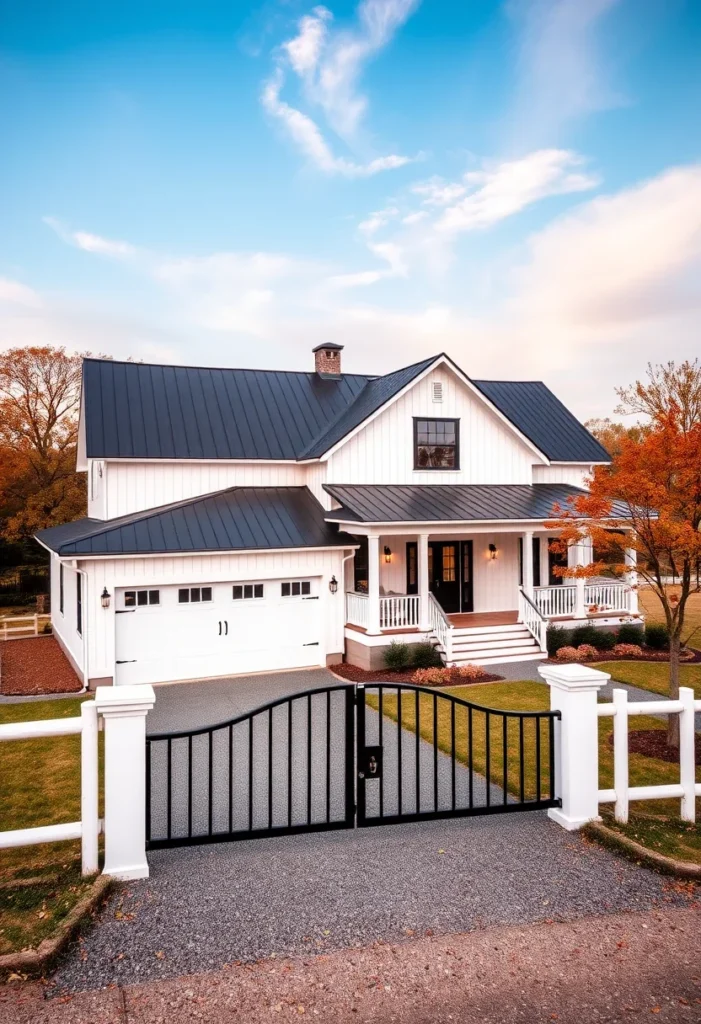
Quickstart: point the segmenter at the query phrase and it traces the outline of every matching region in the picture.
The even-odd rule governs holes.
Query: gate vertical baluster
[[[474,795],[473,791],[474,787],[473,776],[473,710],[471,706],[468,709],[468,750],[469,772],[469,809],[473,809],[474,801]]]
[[[312,737],[312,716],[311,695],[307,694],[307,699],[307,824],[311,824],[312,816],[312,747],[311,743]]]
[[[208,833],[211,837],[213,826],[213,783],[214,779],[213,774],[213,730],[210,730],[208,734],[209,741],[208,758],[208,772],[209,776],[208,781]]]
[[[555,752],[554,747],[555,743],[554,734],[554,717],[549,716],[549,765],[550,787],[550,799],[555,800]]]
[[[379,710],[379,744],[382,749],[383,743],[383,703],[384,693],[382,685],[378,686]],[[384,814],[384,771],[380,777],[379,796],[379,815],[381,819]]]
[[[524,775],[525,771],[524,760],[525,756],[524,747],[524,720],[522,716],[519,719],[519,755],[520,773],[519,777],[520,791],[520,802],[525,803],[525,780]]]
[[[433,699],[433,763],[434,775],[433,782],[434,812],[438,812],[438,696],[434,690]]]
[[[273,709],[269,707],[268,712],[268,811],[268,828],[272,828],[273,792]]]
[[[253,769],[254,765],[253,752],[253,713],[249,718],[249,756],[248,760],[249,764],[248,781],[249,781],[248,796],[248,810],[249,826],[248,830],[252,832],[253,826]]]
[[[146,829],[145,827],[146,842],[149,842],[151,838],[151,749],[151,742],[147,738],[146,743],[146,778],[145,820]]]
[[[397,709],[398,713],[397,724],[397,754],[398,776],[397,788],[398,804],[398,813],[401,817],[402,811],[402,715],[402,699],[401,686],[397,687]]]
[[[451,711],[451,809],[454,811],[456,807],[456,761],[455,738],[455,703],[452,699],[450,703]]]
[[[229,725],[229,833],[233,833],[233,725]]]
[[[193,775],[192,752],[192,733],[188,737],[188,837],[192,838],[192,814],[193,792]]]
[[[490,712],[486,710],[485,717],[486,739],[486,806],[491,806],[491,741],[490,718]]]
[[[288,793],[288,827],[291,827],[292,821],[292,786],[293,782],[292,761],[292,737],[293,733],[292,726],[293,701],[291,697],[288,702],[288,745],[287,749],[288,757],[287,787]]]
[[[542,774],[541,757],[541,720],[540,716],[536,716],[535,720],[536,730],[536,798],[539,802],[541,798],[541,778]]]
[[[415,715],[416,719],[415,752],[416,800],[416,813],[420,813],[420,793],[421,779],[420,756],[421,739],[420,738],[420,694],[418,690],[415,693]]]
[[[172,739],[168,737],[167,746],[167,770],[168,774],[167,781],[167,837],[169,841],[172,837]]]
[[[328,690],[326,693],[326,822],[330,823],[330,792],[331,764],[330,753],[331,749],[330,736],[331,725],[330,694]]]
[[[347,685],[345,691],[345,706],[344,710],[345,718],[345,802],[344,815],[346,827],[353,827],[356,822],[356,808],[355,804],[356,782],[355,754],[354,745],[356,738],[356,705],[360,699],[357,694],[356,686]]]
[[[356,686],[356,740],[357,778],[357,823],[362,826],[366,824],[366,781],[361,770],[362,761],[365,744],[365,688],[362,683]]]
[[[503,802],[505,806],[508,802],[507,798],[508,788],[507,778],[508,756],[508,717],[505,713],[503,716],[503,739],[502,743],[503,751]]]

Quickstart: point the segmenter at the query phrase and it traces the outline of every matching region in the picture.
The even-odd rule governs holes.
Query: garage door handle
[[[135,612],[136,609],[124,609],[122,610],[118,610],[117,609],[116,614],[124,614],[131,613]]]
[[[310,643],[306,643],[301,646],[318,646],[319,644],[319,642],[312,642]]]
[[[224,624],[225,626],[225,635],[229,636],[228,635],[228,622],[226,619]]]
[[[303,597],[303,600],[319,600],[319,597],[317,596],[307,596]]]
[[[219,636],[223,635],[222,634],[222,623],[220,620],[218,624],[219,628]]]
[[[127,660],[116,660],[116,664],[118,665],[130,663],[135,663],[137,659],[129,659]]]

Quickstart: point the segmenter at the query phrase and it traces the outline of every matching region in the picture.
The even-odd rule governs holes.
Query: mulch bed
[[[82,684],[54,636],[43,636],[10,640],[0,642],[0,695],[33,695],[78,692],[82,689]]]
[[[372,683],[376,682],[393,683],[409,683],[415,685],[414,676],[416,669],[396,670],[385,670],[367,671],[348,663],[340,663],[329,666],[331,671],[353,683]],[[466,679],[455,672],[447,682],[439,684],[429,684],[433,686],[452,686],[502,681],[504,677],[486,673],[482,678],[475,680]]]
[[[668,747],[666,741],[666,730],[630,730],[629,735],[629,752],[638,754],[675,764],[679,764],[679,748]],[[696,733],[695,748],[695,762],[697,766],[701,766],[701,736]],[[609,746],[613,746],[613,732],[608,737]]]
[[[669,663],[669,651],[659,651],[643,647],[643,652],[641,656],[627,655],[615,655],[611,650],[599,650],[597,656],[583,660],[582,663],[607,661],[658,662]],[[680,655],[680,664],[694,664],[701,663],[701,651],[687,647]],[[548,658],[546,663],[563,664],[558,658]]]

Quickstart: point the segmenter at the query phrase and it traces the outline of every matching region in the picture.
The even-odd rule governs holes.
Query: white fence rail
[[[16,639],[29,636],[36,636],[43,632],[44,625],[51,620],[51,616],[47,614],[36,614],[29,616],[7,616],[0,618],[0,640]],[[23,622],[26,625],[18,625]]]
[[[630,589],[627,585],[619,583],[593,583],[585,585],[584,592],[584,599],[585,607],[597,606],[599,611],[625,612],[630,611]]]
[[[346,622],[363,628],[367,628],[369,619],[368,608],[368,599],[366,594],[362,594],[355,592],[346,592]]]
[[[623,823],[628,821],[629,801],[677,798],[681,800],[681,819],[690,822],[696,822],[696,797],[701,795],[701,784],[696,783],[695,750],[695,712],[701,712],[701,700],[696,700],[692,688],[680,687],[678,700],[669,700],[629,702],[627,690],[613,689],[613,702],[597,705],[597,717],[613,717],[614,771],[614,789],[598,791],[598,803],[615,803],[615,819]],[[628,720],[631,715],[679,714],[679,783],[633,787],[629,786]]]
[[[432,593],[429,593],[429,619],[431,631],[437,638],[443,649],[443,656],[445,664],[449,667],[452,663],[453,625],[449,622],[444,611]]]
[[[568,617],[574,614],[576,603],[576,586],[557,585],[545,587],[535,587],[533,593],[533,600],[540,613],[547,617]]]
[[[380,596],[380,629],[393,629],[405,627],[416,627],[419,623],[419,595],[398,595],[394,596]]]
[[[547,621],[536,606],[528,597],[520,587],[518,598],[518,614],[519,622],[523,623],[539,645],[541,652],[547,652]]]
[[[98,871],[98,835],[102,827],[98,817],[98,719],[95,701],[87,701],[82,704],[80,717],[12,723],[0,725],[0,742],[24,740],[71,735],[81,735],[81,821],[0,832],[0,848],[10,848],[71,839],[81,839],[82,872],[85,876]]]
[[[584,585],[584,611],[595,605],[600,612],[611,612],[615,613],[631,611],[631,588],[623,583],[600,581]],[[577,598],[577,586],[564,584],[544,587],[534,587],[533,600],[541,614],[547,617],[571,617],[575,614]]]

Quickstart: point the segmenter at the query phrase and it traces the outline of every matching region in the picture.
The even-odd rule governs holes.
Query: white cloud
[[[91,233],[83,231],[71,231],[60,220],[46,215],[42,220],[57,233],[62,240],[84,251],[116,258],[128,259],[136,255],[137,251],[136,247],[126,242],[110,239]]]
[[[467,173],[464,177],[466,195],[452,205],[444,202],[446,208],[436,226],[438,230],[452,232],[475,230],[488,227],[519,212],[528,206],[549,196],[589,190],[599,183],[599,178],[579,169],[585,161],[572,151],[550,149],[535,151],[520,159],[503,162],[491,168]]]
[[[0,305],[29,308],[30,309],[38,307],[42,305],[42,301],[40,295],[33,289],[16,280],[0,277]]]
[[[521,146],[539,145],[557,138],[568,122],[597,111],[621,105],[623,99],[609,82],[610,73],[602,53],[601,25],[609,13],[619,4],[619,0],[512,0],[506,7],[518,32],[516,99],[510,120],[512,132]]]
[[[314,118],[281,98],[287,68],[297,75],[307,102],[322,111],[330,128],[348,144],[354,143],[358,128],[367,108],[367,98],[357,93],[357,81],[365,63],[387,45],[394,33],[407,19],[421,0],[362,0],[357,10],[358,26],[354,31],[330,31],[333,14],[321,5],[300,20],[297,35],[282,44],[277,69],[263,87],[261,101],[267,112],[278,119],[304,154],[322,171],[353,177],[370,176],[385,170],[396,169],[415,159],[398,154],[391,154],[364,161],[353,160],[335,155]]]

